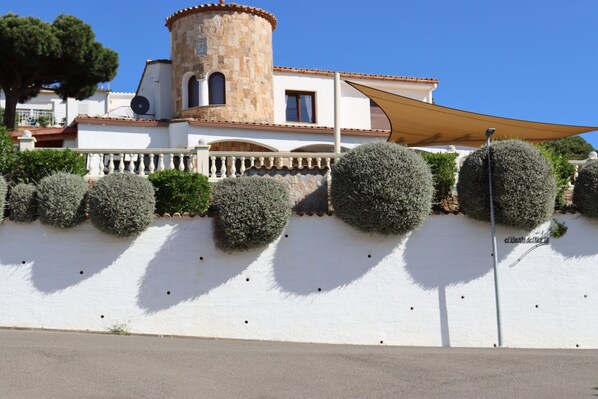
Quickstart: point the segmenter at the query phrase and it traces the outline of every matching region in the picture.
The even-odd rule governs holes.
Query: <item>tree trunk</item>
[[[12,94],[5,90],[6,99],[6,103],[4,113],[4,123],[10,132],[15,129],[16,119],[16,109],[18,101],[18,95]]]

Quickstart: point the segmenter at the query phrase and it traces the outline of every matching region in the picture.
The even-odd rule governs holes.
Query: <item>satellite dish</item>
[[[139,114],[137,115],[142,115],[146,114],[149,110],[150,106],[149,100],[146,98],[142,96],[135,96],[131,101],[131,107],[134,113]]]

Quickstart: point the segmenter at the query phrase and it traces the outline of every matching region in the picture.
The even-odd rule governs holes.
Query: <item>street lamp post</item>
[[[490,210],[491,231],[492,239],[492,252],[494,276],[496,310],[498,338],[498,348],[503,346],[501,318],[500,313],[499,287],[498,270],[498,255],[497,251],[496,228],[494,214],[493,198],[492,179],[491,141],[491,138],[495,131],[494,127],[486,130],[487,159],[488,171],[489,194]]]

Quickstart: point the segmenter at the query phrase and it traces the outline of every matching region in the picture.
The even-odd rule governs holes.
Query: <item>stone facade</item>
[[[175,114],[184,117],[191,117],[209,120],[268,123],[274,123],[272,25],[265,17],[248,12],[236,11],[224,8],[185,15],[175,20],[171,27],[171,44],[173,75],[173,97]],[[211,73],[218,72],[224,74],[226,81],[226,105],[208,106],[201,106],[183,110],[183,80],[190,71],[200,81],[208,78]],[[197,56],[197,42],[202,42],[205,47]]]

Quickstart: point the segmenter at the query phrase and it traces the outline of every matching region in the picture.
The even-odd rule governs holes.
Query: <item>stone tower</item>
[[[184,9],[175,13],[165,21],[171,33],[171,44],[173,99],[175,116],[222,121],[272,123],[274,119],[272,34],[277,22],[273,15],[261,9],[234,4],[225,4],[223,0],[218,4],[207,4]]]

